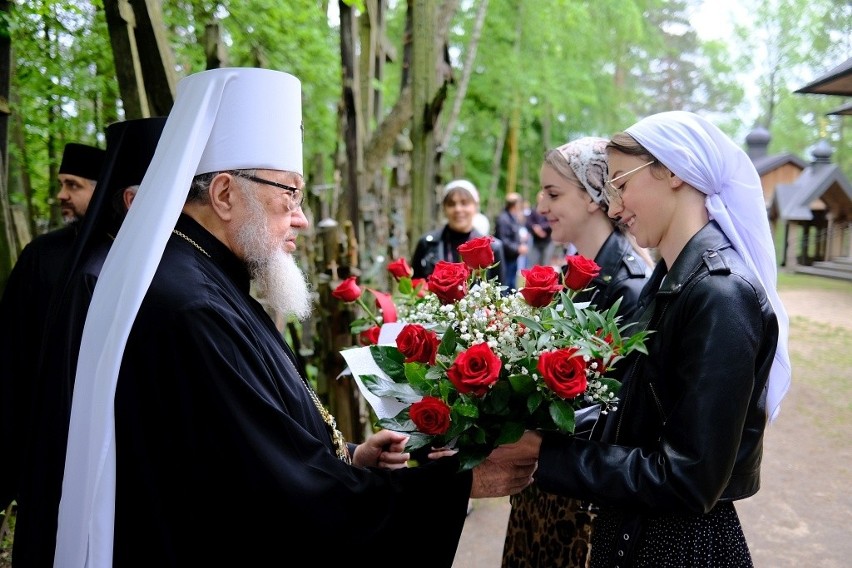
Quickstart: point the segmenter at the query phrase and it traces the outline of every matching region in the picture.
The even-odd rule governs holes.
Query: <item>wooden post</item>
[[[127,0],[104,0],[104,7],[106,20],[114,57],[116,74],[125,114],[128,119],[137,119],[151,116],[145,91],[141,64],[135,37],[136,18],[133,9]]]
[[[174,103],[176,81],[174,59],[166,35],[166,31],[159,0],[130,0],[136,19],[136,31],[135,35],[149,108],[152,116],[167,116]]]
[[[174,59],[165,37],[165,30],[159,3],[154,0],[104,0],[104,8],[121,96],[127,119],[134,119],[168,115],[174,102],[175,84]]]

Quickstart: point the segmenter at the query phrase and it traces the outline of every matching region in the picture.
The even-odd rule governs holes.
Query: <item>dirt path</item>
[[[852,539],[849,532],[852,525],[852,444],[848,439],[852,418],[852,288],[848,291],[792,290],[781,293],[791,321],[790,350],[794,369],[793,382],[779,417],[767,430],[763,457],[761,490],[755,497],[738,502],[737,506],[756,568],[840,568],[852,566]],[[465,526],[453,568],[499,568],[509,507],[507,499],[477,500]],[[826,339],[813,340],[813,336],[828,328],[837,329]]]

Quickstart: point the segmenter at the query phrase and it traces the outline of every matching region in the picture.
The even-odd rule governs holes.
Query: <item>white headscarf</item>
[[[714,125],[698,115],[681,110],[656,114],[641,120],[625,131],[630,135],[673,173],[706,195],[705,205],[711,219],[715,220],[742,258],[758,277],[776,314],[779,327],[779,336],[775,356],[768,380],[767,412],[770,422],[777,417],[781,402],[791,383],[791,368],[788,352],[789,318],[777,292],[777,269],[775,251],[760,179],[755,167],[744,151]]]
[[[301,89],[299,80],[286,73],[262,69],[221,68],[189,76],[178,83],[176,99],[153,158],[136,197],[103,265],[88,313],[82,338],[74,390],[60,509],[54,566],[74,568],[112,568],[116,469],[114,398],[124,347],[140,305],[158,267],[163,252],[185,202],[192,178],[197,174],[224,170],[261,168],[302,173]]]

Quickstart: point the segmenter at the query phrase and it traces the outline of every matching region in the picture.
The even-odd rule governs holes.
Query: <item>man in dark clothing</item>
[[[521,224],[520,220],[523,216],[523,200],[520,194],[511,192],[506,197],[504,210],[497,216],[495,224],[495,236],[503,243],[504,255],[506,263],[504,273],[506,284],[512,289],[517,288],[518,260],[519,256],[526,255],[528,246],[521,239]]]
[[[11,456],[0,470],[0,508],[5,509],[18,495],[18,469],[24,458],[24,440],[30,415],[32,388],[42,342],[42,333],[50,297],[62,275],[66,262],[79,230],[79,223],[86,211],[102,165],[104,150],[82,144],[70,143],[65,146],[58,176],[61,188],[57,195],[67,225],[36,237],[23,248],[10,274],[0,302],[0,360],[4,361],[0,369],[0,435],[10,443],[7,456]]]
[[[29,427],[28,460],[22,466],[14,546],[15,566],[49,565],[53,559],[53,540],[40,538],[42,534],[55,534],[57,513],[63,473],[70,405],[73,382],[64,379],[73,375],[76,366],[85,312],[104,259],[150,163],[166,119],[157,117],[114,123],[106,128],[107,149],[102,173],[80,228],[76,244],[68,255],[67,278],[62,278],[53,295],[44,331],[44,348],[39,359],[41,365],[34,386],[33,419]],[[69,306],[79,306],[79,315],[69,311]],[[76,286],[66,286],[65,282],[76,282]]]
[[[553,243],[551,235],[552,229],[549,224],[546,217],[538,211],[538,206],[542,200],[542,192],[538,192],[536,207],[532,207],[526,217],[526,227],[531,239],[531,242],[527,252],[526,263],[527,268],[537,265],[545,266],[550,265],[553,252]]]
[[[338,565],[350,561],[354,550],[386,551],[389,543],[407,543],[413,534],[430,534],[430,544],[416,550],[418,564],[450,567],[465,518],[467,498],[511,494],[527,485],[534,465],[487,461],[471,471],[458,472],[458,461],[451,456],[414,469],[377,470],[382,455],[406,437],[383,430],[357,446],[346,444],[264,307],[251,295],[252,281],[275,311],[287,316],[308,317],[311,294],[294,258],[298,233],[310,226],[302,210],[301,90],[299,80],[285,73],[261,69],[221,68],[183,78],[153,163],[104,263],[89,306],[77,367],[57,531],[42,538],[56,538],[56,566],[183,566],[192,563],[215,566],[267,565],[297,546],[306,550],[312,565]],[[221,546],[222,508],[237,506],[240,515],[224,528],[236,546]]]

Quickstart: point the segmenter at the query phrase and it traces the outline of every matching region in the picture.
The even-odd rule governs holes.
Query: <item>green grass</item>
[[[789,273],[779,271],[777,288],[781,290],[815,289],[824,290],[834,290],[843,292],[847,292],[852,296],[852,282],[844,280],[804,274]]]

